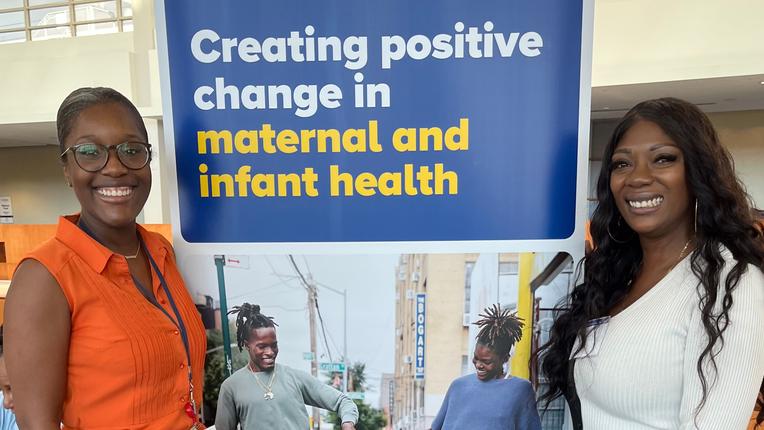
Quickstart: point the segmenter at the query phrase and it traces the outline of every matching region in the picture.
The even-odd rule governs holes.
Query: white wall
[[[55,114],[62,99],[73,90],[83,86],[107,86],[117,89],[134,102],[144,116],[156,116],[161,115],[157,60],[154,39],[153,0],[133,0],[133,19],[135,31],[131,32],[0,45],[0,92],[2,99],[0,106],[0,124],[26,123],[55,120]]]
[[[722,142],[730,151],[734,160],[737,174],[744,184],[756,207],[764,209],[764,110],[757,111],[714,113],[709,115],[717,131]]]
[[[595,0],[594,40],[592,86],[604,86],[761,74],[764,70],[764,1],[756,0]]]

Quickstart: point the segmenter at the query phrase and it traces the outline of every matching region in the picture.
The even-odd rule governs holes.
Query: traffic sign
[[[322,371],[335,372],[344,372],[346,367],[344,363],[337,363],[325,362],[320,364],[319,366]]]

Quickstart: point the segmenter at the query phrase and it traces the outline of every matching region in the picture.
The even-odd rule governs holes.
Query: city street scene
[[[571,257],[564,253],[485,253],[481,254],[425,254],[333,256],[299,255],[275,256],[251,255],[217,256],[217,264],[222,263],[227,310],[248,303],[260,305],[262,314],[272,317],[275,322],[279,349],[277,363],[309,373],[346,394],[359,404],[360,419],[371,429],[427,429],[440,408],[451,380],[475,372],[472,360],[478,328],[475,324],[485,309],[494,304],[518,314],[528,323],[522,339],[516,344],[507,367],[507,373],[544,385],[530,361],[532,352],[545,341],[556,307],[574,282],[574,267]],[[220,283],[215,255],[187,256],[188,284],[210,325],[205,399],[208,413],[214,412],[217,389],[226,370],[219,299]],[[248,362],[247,351],[239,352],[236,342],[235,316],[229,318],[233,372]],[[555,402],[542,416],[545,429],[562,429],[563,403]],[[322,428],[331,428],[334,416],[321,410]]]

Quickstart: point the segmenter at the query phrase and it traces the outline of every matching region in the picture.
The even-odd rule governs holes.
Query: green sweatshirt
[[[309,430],[309,420],[305,405],[318,407],[336,412],[344,422],[357,422],[358,412],[356,405],[345,395],[304,372],[277,364],[274,371],[253,373],[248,367],[241,368],[223,382],[220,389],[215,424],[216,430],[236,430],[239,423],[242,430]],[[275,370],[275,375],[271,389],[274,398],[267,400],[264,396],[267,391],[256,381],[256,377],[264,387],[268,385]]]

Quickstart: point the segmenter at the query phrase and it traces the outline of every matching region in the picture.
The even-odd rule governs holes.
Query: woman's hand
[[[346,422],[341,424],[341,430],[355,430],[356,428],[353,422]]]

